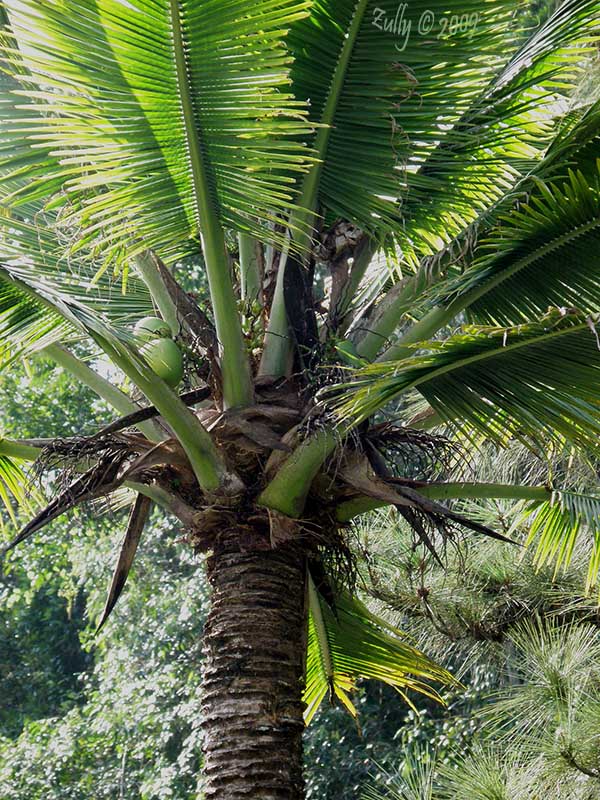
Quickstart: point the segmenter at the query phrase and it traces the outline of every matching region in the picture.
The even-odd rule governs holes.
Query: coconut
[[[160,338],[171,338],[173,334],[171,328],[164,320],[152,316],[148,316],[137,322],[134,328],[134,332],[135,336],[145,341],[149,341]]]
[[[172,339],[164,338],[155,338],[142,347],[141,352],[149,366],[156,375],[166,382],[169,386],[174,387],[178,385],[182,380],[184,371],[182,354],[179,348]]]

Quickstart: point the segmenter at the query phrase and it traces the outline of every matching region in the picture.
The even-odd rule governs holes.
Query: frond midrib
[[[327,151],[338,105],[343,90],[350,61],[368,4],[368,0],[358,0],[336,64],[336,68],[333,74],[323,108],[315,141],[316,162],[303,179],[298,204],[298,209],[293,216],[293,223],[302,227],[302,222],[306,223],[308,215],[316,210],[320,179],[327,155]]]
[[[210,176],[210,165],[206,160],[201,127],[190,84],[190,69],[186,55],[185,36],[181,16],[181,0],[169,0],[169,7],[172,32],[177,86],[179,93],[197,214],[197,221],[201,237],[218,339],[220,343],[223,377],[223,395],[226,406],[237,407],[251,404],[253,394],[249,366],[240,319],[227,256],[224,231],[211,187]]]
[[[468,307],[509,278],[549,255],[570,244],[578,238],[596,229],[600,229],[600,216],[573,228],[544,244],[526,257],[519,259],[510,266],[492,276],[487,280],[461,295],[451,304],[452,309],[456,308],[457,313]]]

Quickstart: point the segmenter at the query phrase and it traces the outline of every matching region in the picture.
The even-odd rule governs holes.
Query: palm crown
[[[444,502],[453,499],[515,498],[534,516],[539,560],[566,563],[582,527],[594,533],[589,586],[600,568],[600,500],[553,481],[518,486],[455,479],[456,446],[476,448],[486,439],[503,448],[518,439],[536,452],[593,451],[600,428],[599,268],[600,192],[598,161],[600,99],[588,72],[594,70],[600,2],[569,0],[526,38],[519,24],[517,2],[322,2],[318,0],[4,0],[0,165],[4,213],[0,219],[0,328],[3,364],[41,350],[94,389],[124,417],[86,440],[0,443],[1,495],[24,499],[19,464],[40,456],[42,466],[69,466],[74,482],[20,532],[14,545],[77,503],[128,487],[136,498],[104,615],[108,615],[123,586],[152,503],[179,517],[195,547],[212,553],[209,572],[216,598],[207,634],[206,747],[207,796],[238,798],[253,779],[272,781],[272,798],[301,794],[298,764],[279,769],[277,752],[298,753],[301,674],[308,609],[305,705],[310,719],[329,690],[355,713],[349,696],[358,675],[432,694],[427,682],[453,680],[358,600],[346,530],[353,516],[380,505],[394,505],[435,555],[436,538],[461,525],[479,535],[501,536]],[[186,356],[186,392],[176,391],[162,379],[132,323],[158,311]],[[255,664],[252,693],[278,697],[286,711],[272,711],[262,752],[250,755],[245,736],[260,729],[255,708],[228,694],[224,659],[239,662],[241,652]],[[281,617],[268,641],[230,622],[245,607],[268,632],[256,592],[269,594]],[[297,647],[277,654],[274,673],[263,674],[261,656],[288,624]],[[110,360],[128,379],[129,392],[114,386],[87,362]],[[201,257],[210,301],[193,282],[185,267]],[[249,724],[227,726],[238,714]]]

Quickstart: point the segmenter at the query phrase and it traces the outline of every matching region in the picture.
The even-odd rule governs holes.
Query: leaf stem
[[[347,285],[345,286],[336,308],[333,311],[333,316],[339,320],[337,332],[340,336],[344,334],[352,320],[349,310],[356,294],[373,258],[379,247],[375,240],[371,237],[367,237],[359,245],[354,254],[353,261]]]
[[[267,486],[258,499],[259,504],[278,511],[290,517],[297,518],[301,515],[312,483],[325,460],[334,450],[340,440],[340,433],[331,428],[325,428],[300,444],[279,469],[276,476]]]
[[[450,323],[455,317],[504,281],[560,247],[564,246],[583,234],[600,227],[600,220],[595,218],[552,240],[526,257],[516,261],[509,268],[505,269],[461,295],[447,305],[435,307],[412,327],[392,346],[385,351],[377,360],[381,362],[399,360],[414,353],[414,349],[406,346],[430,339],[441,329]]]
[[[411,310],[415,300],[431,283],[432,277],[428,269],[421,268],[418,273],[406,279],[400,287],[397,283],[382,299],[376,310],[383,309],[369,325],[369,330],[356,346],[360,356],[368,360],[373,360],[397,329],[404,315]],[[416,335],[421,335],[418,331]]]
[[[414,489],[422,496],[437,500],[464,499],[488,499],[527,500],[543,503],[552,497],[552,490],[546,486],[523,486],[499,484],[486,484],[467,482],[456,482],[454,483],[434,483]],[[367,497],[358,497],[340,504],[336,510],[336,519],[341,522],[348,522],[357,516],[390,505],[382,501]]]
[[[178,334],[181,324],[176,306],[162,278],[157,262],[157,257],[152,251],[147,250],[134,258],[134,262],[156,305],[163,319],[169,326],[174,336]]]
[[[317,589],[309,571],[307,577],[309,611],[312,617],[321,658],[320,660],[328,684],[329,686],[334,674],[334,669],[330,646],[327,634],[327,627],[324,620],[319,596]]]
[[[264,341],[263,351],[259,371],[259,376],[276,378],[285,376],[292,359],[292,343],[285,305],[284,282],[286,265],[289,252],[287,248],[281,254],[269,319]]]
[[[309,170],[304,176],[295,210],[290,215],[289,224],[290,236],[293,235],[296,247],[305,252],[310,251],[315,214],[317,209],[319,184],[340,97],[343,89],[350,60],[369,0],[357,0],[351,23],[343,43],[324,106],[315,140],[314,148],[316,157]],[[266,335],[260,370],[261,375],[277,378],[286,374],[292,348],[292,342],[290,338],[283,290],[285,269],[288,255],[287,250],[281,257],[269,324]]]
[[[234,494],[240,491],[242,486],[238,478],[227,470],[210,435],[204,428],[198,419],[165,382],[159,378],[139,359],[123,345],[114,345],[97,337],[99,343],[111,359],[138,387],[158,410],[178,438],[188,457],[201,488],[209,494],[218,490],[227,494]]]
[[[0,437],[0,455],[25,461],[34,462],[41,452],[42,448],[36,445],[27,444],[27,441],[11,440]]]
[[[241,279],[241,292],[242,300],[251,303],[258,302],[262,307],[262,293],[263,269],[260,254],[263,244],[249,234],[243,233],[239,233],[238,237],[239,249],[239,259]]]
[[[207,272],[213,311],[219,344],[223,377],[223,399],[226,407],[237,407],[251,404],[253,395],[250,367],[232,280],[224,233],[214,201],[191,87],[181,15],[181,0],[170,0],[170,6],[175,64],[183,118],[186,134],[200,233]]]
[[[323,168],[339,102],[343,89],[352,55],[368,4],[368,0],[357,0],[351,23],[344,40],[332,79],[321,117],[315,141],[316,160],[304,177],[301,190],[296,209],[291,218],[291,224],[301,231],[308,231],[312,229],[314,213],[317,203],[319,184]]]

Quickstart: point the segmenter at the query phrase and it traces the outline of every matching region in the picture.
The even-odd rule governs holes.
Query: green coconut
[[[161,338],[171,338],[173,334],[171,328],[164,320],[152,316],[148,316],[137,322],[134,328],[134,332],[135,336],[145,341],[149,341]]]
[[[164,338],[155,338],[142,347],[141,352],[149,366],[156,375],[166,382],[169,386],[175,387],[182,381],[184,370],[183,357],[179,348],[172,339]]]

